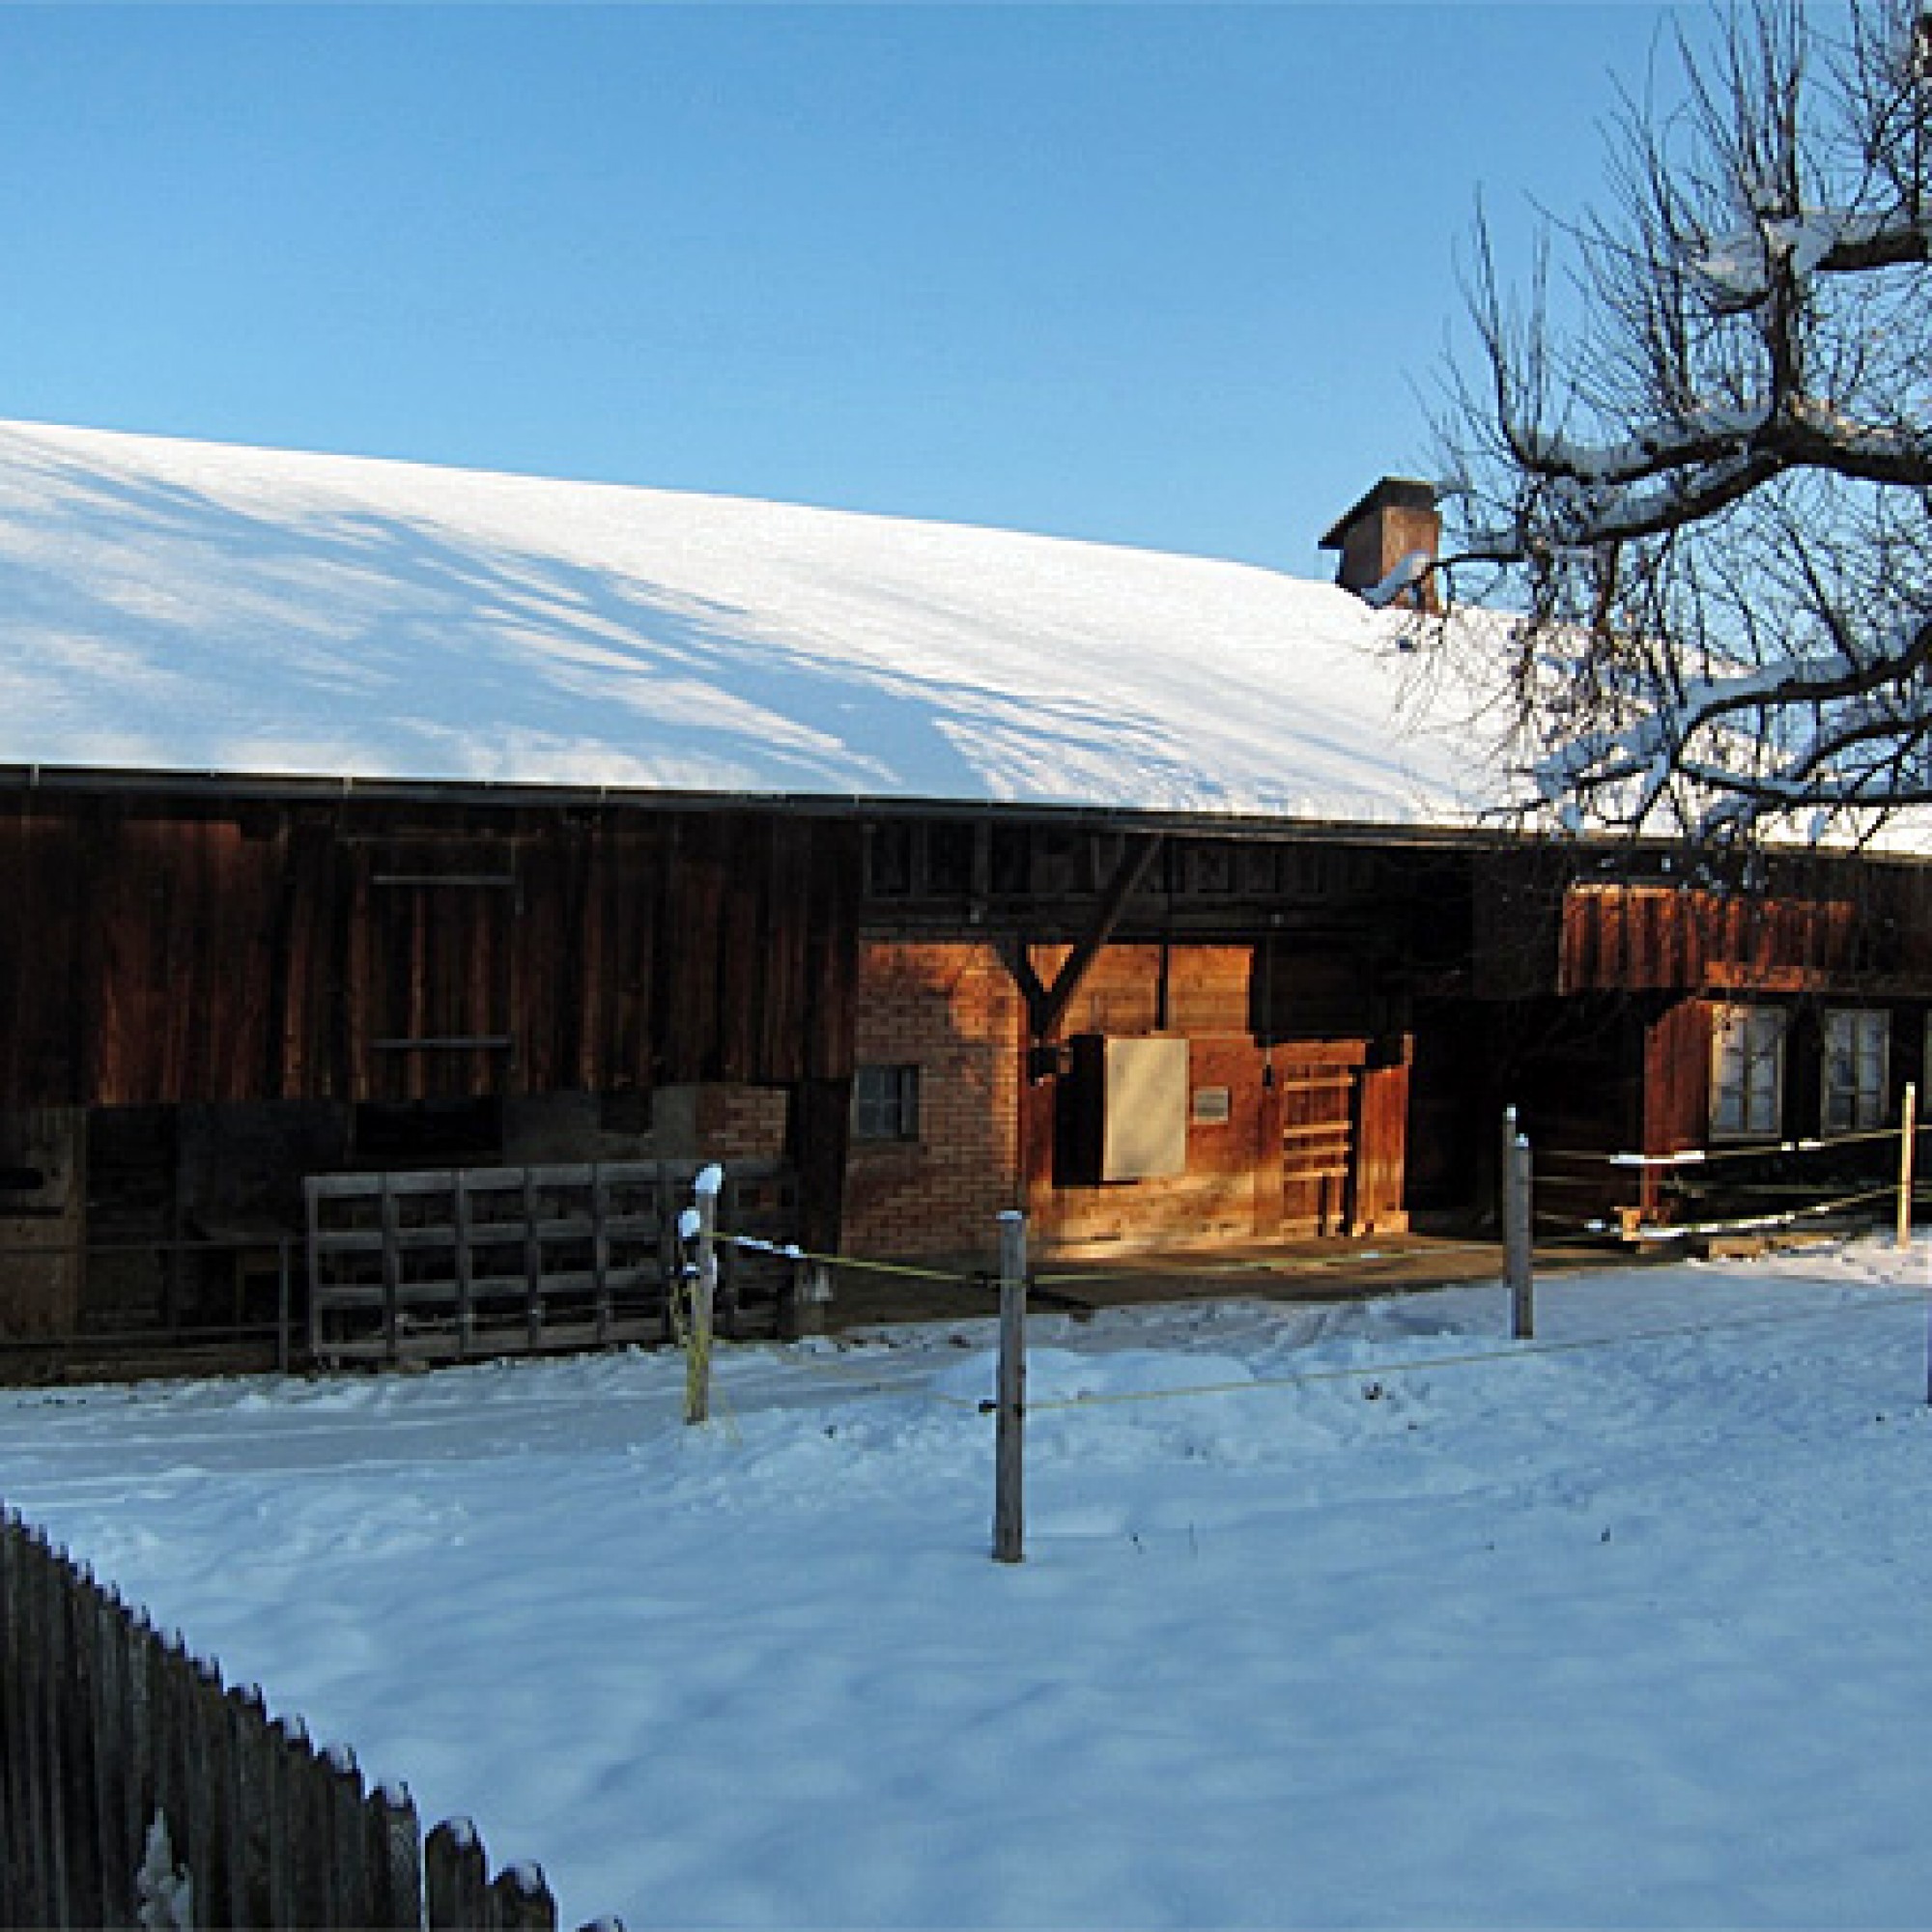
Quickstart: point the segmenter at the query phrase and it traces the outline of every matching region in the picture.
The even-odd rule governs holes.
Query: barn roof
[[[1065,540],[747,500],[14,423],[0,426],[0,766],[140,774],[1028,805],[1418,827],[1465,825],[1484,799],[1464,743],[1430,733],[1410,714],[1412,660],[1396,647],[1401,623],[1339,590],[1252,566]]]

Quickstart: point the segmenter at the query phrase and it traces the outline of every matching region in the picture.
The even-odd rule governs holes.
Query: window
[[[1711,1127],[1714,1138],[1775,1137],[1780,1130],[1787,1013],[1775,1008],[1742,1006],[1718,1009],[1715,1016],[1712,1071]]]
[[[913,1141],[919,1137],[919,1067],[915,1065],[862,1064],[855,1069],[853,1122],[855,1138],[863,1142]]]
[[[1889,1015],[1882,1009],[1829,1009],[1824,1016],[1822,1129],[1826,1134],[1846,1133],[1884,1125],[1888,1080]]]
[[[904,896],[912,891],[913,857],[911,826],[896,821],[867,826],[865,847],[867,892],[879,896]]]

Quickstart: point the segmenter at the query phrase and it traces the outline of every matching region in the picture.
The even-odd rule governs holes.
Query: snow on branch
[[[1742,836],[1805,809],[1868,810],[1925,800],[1932,728],[1932,53],[1924,0],[1854,0],[1843,18],[1791,0],[1746,0],[1711,18],[1707,43],[1680,42],[1682,90],[1631,102],[1612,131],[1608,212],[1588,211],[1544,238],[1522,284],[1506,287],[1480,213],[1465,291],[1479,359],[1451,373],[1438,424],[1440,472],[1455,477],[1449,550],[1488,563],[1487,590],[1521,616],[1504,674],[1514,685],[1523,775],[1560,816],[1632,824],[1667,811],[1703,835]],[[1551,287],[1568,291],[1560,324]]]

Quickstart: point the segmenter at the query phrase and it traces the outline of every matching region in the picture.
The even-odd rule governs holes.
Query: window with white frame
[[[1714,1025],[1711,1099],[1711,1128],[1714,1139],[1770,1137],[1781,1132],[1784,1054],[1788,1016],[1780,1008],[1733,1006],[1717,1009]]]
[[[916,1140],[919,1135],[920,1068],[914,1064],[860,1064],[855,1070],[853,1094],[853,1128],[855,1139],[864,1142],[899,1142]]]
[[[1853,1132],[1885,1124],[1889,1063],[1889,1014],[1879,1009],[1834,1009],[1824,1013],[1822,1129],[1827,1134]]]

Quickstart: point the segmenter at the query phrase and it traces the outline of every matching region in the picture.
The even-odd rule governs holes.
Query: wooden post
[[[1903,1091],[1902,1104],[1896,1230],[1896,1245],[1901,1250],[1910,1249],[1916,1152],[1917,1114],[1917,1086],[1909,1081]]]
[[[1512,1337],[1520,1341],[1534,1337],[1534,1286],[1531,1229],[1532,1209],[1531,1151],[1527,1137],[1516,1131],[1516,1113],[1513,1107],[1506,1112],[1503,1176],[1503,1202],[1505,1270],[1512,1296]]]
[[[291,1237],[285,1234],[278,1238],[277,1288],[277,1373],[284,1377],[289,1376],[291,1365],[291,1339],[290,1326],[292,1287]]]
[[[691,1278],[688,1310],[686,1400],[685,1420],[688,1426],[706,1423],[710,1414],[710,1357],[718,1274],[716,1236],[718,1198],[723,1186],[723,1170],[712,1164],[699,1173],[694,1184],[696,1208],[696,1274]]]
[[[998,1562],[1018,1563],[1024,1556],[1023,1458],[1026,1355],[1026,1219],[1022,1212],[1008,1210],[1000,1214],[1000,1352],[998,1376],[996,1445],[996,1496],[993,1555]]]

